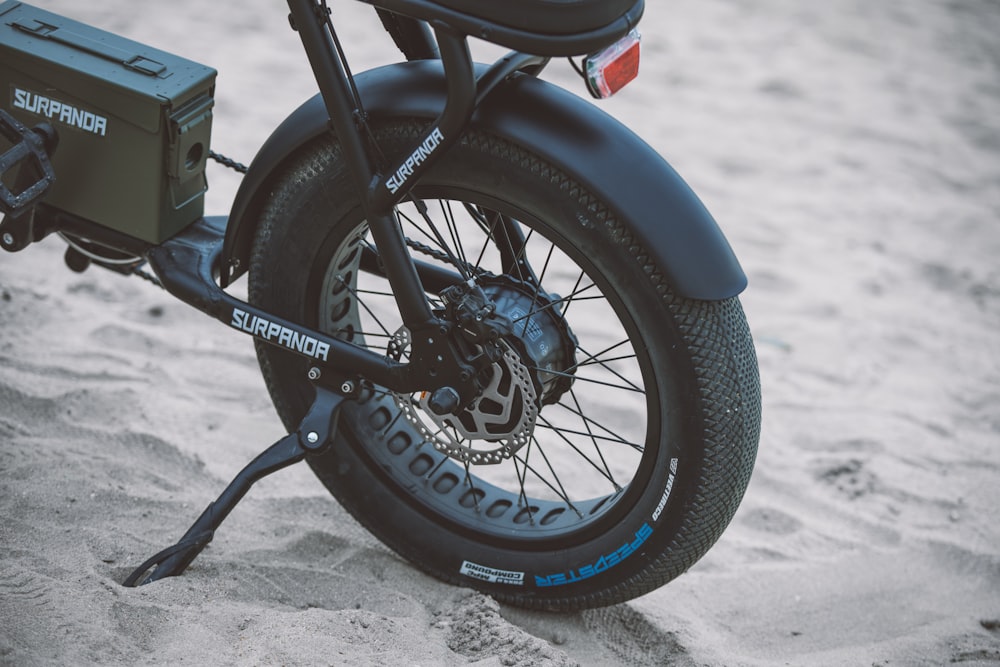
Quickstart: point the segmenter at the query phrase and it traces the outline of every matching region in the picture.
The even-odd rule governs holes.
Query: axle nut
[[[454,389],[450,387],[444,387],[437,390],[433,393],[428,401],[427,406],[434,414],[441,416],[454,413],[459,404],[460,398],[458,392]]]

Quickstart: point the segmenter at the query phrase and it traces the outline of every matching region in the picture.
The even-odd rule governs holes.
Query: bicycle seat
[[[636,0],[504,0],[500,2],[483,2],[479,0],[433,0],[436,4],[482,19],[529,32],[544,34],[569,34],[590,32],[606,26],[625,14],[637,4]]]
[[[644,10],[644,0],[504,0],[500,1],[464,0],[361,0],[389,11],[421,20],[439,22],[464,33],[512,49],[542,56],[572,56],[595,52],[624,36],[637,24]]]

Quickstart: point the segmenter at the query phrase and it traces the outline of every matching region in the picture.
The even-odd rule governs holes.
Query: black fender
[[[614,215],[632,230],[638,243],[655,257],[676,293],[691,299],[719,300],[735,296],[746,287],[747,279],[727,240],[699,198],[665,160],[634,133],[599,108],[554,85],[531,76],[516,75],[493,90],[472,115],[471,126],[526,147],[575,179],[602,200]],[[246,271],[258,215],[276,170],[301,147],[329,130],[328,114],[318,94],[294,111],[268,138],[251,164],[236,195],[228,223],[223,251],[223,286]],[[437,118],[444,106],[447,89],[440,61],[416,61],[380,67],[357,75],[357,85],[367,113],[373,118]]]

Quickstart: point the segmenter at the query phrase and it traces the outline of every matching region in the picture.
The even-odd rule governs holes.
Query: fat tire
[[[602,275],[619,311],[628,311],[636,343],[656,376],[647,415],[660,440],[643,448],[642,470],[580,530],[550,535],[478,530],[474,520],[445,516],[414,480],[379,460],[393,444],[391,400],[373,395],[345,408],[340,421],[342,439],[323,457],[310,459],[310,466],[331,494],[361,523],[387,545],[425,571],[445,581],[482,590],[505,602],[528,608],[567,611],[620,603],[658,588],[690,568],[716,542],[735,513],[749,481],[756,454],[760,425],[760,394],[756,355],[739,299],[716,301],[692,300],[675,295],[651,252],[638,243],[626,224],[571,177],[538,158],[531,150],[490,135],[469,131],[422,180],[418,194],[440,187],[510,206],[550,225],[552,232]],[[359,224],[360,206],[334,139],[323,137],[297,151],[278,171],[260,213],[250,266],[249,298],[257,306],[291,320],[324,327],[318,307],[325,248]],[[276,410],[286,427],[293,430],[309,405],[312,389],[305,379],[306,361],[283,350],[257,341],[260,366]],[[379,145],[389,157],[405,155],[426,125],[423,121],[391,121],[373,128]],[[468,576],[467,563],[485,566],[486,580]],[[411,454],[421,443],[410,443],[404,449]]]

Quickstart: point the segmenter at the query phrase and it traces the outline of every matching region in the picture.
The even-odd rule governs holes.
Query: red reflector
[[[584,67],[588,88],[593,96],[599,98],[606,98],[611,96],[637,77],[640,57],[640,35],[637,30],[632,30],[630,33],[614,44],[599,52],[588,56],[584,62]]]

